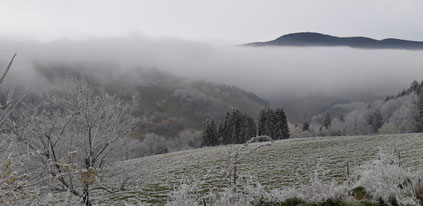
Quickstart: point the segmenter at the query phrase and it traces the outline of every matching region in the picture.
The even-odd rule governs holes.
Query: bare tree
[[[148,133],[147,135],[146,133],[144,140],[142,141],[142,145],[145,149],[144,148],[145,155],[153,155],[158,154],[167,153],[168,151],[166,143],[166,138],[162,136],[152,133]]]
[[[23,93],[18,99],[14,99],[13,96],[14,87],[8,87],[5,98],[3,102],[0,106],[0,145],[0,204],[13,204],[16,200],[29,195],[31,191],[25,189],[31,182],[30,176],[33,174],[39,174],[37,170],[34,170],[29,173],[23,173],[21,165],[27,162],[28,158],[32,153],[28,153],[27,155],[22,155],[17,149],[15,142],[7,134],[7,130],[4,129],[3,124],[11,113],[28,92]],[[17,54],[15,53],[6,68],[3,72],[0,78],[0,85],[4,85],[4,81],[10,69]]]
[[[43,168],[44,173],[38,177],[41,185],[47,188],[52,192],[58,192],[67,191],[83,200],[85,205],[92,205],[90,195],[92,190],[103,190],[109,192],[115,192],[123,189],[129,177],[122,180],[120,184],[110,181],[116,179],[118,168],[113,167],[114,162],[125,159],[125,142],[128,136],[133,129],[135,120],[132,115],[135,103],[121,100],[117,96],[109,94],[105,91],[81,79],[72,79],[65,89],[51,91],[42,94],[42,98],[26,102],[14,112],[11,121],[6,124],[18,142],[21,150],[28,149],[32,152],[39,154],[28,167],[33,168]]]

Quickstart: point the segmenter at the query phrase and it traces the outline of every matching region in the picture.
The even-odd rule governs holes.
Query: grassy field
[[[330,170],[326,177],[341,180],[346,178],[347,172],[346,165],[348,161],[350,170],[364,162],[374,159],[377,152],[382,148],[396,149],[400,153],[403,166],[412,170],[423,169],[423,134],[403,134],[397,135],[353,136],[312,138],[304,139],[293,139],[277,141],[272,144],[266,143],[259,143],[251,144],[244,148],[240,155],[241,159],[237,166],[238,174],[254,176],[264,185],[270,188],[279,188],[289,185],[299,184],[303,181],[307,181],[309,175],[319,163],[323,169]],[[230,179],[221,177],[230,160],[242,145],[233,145],[229,146],[212,147],[153,156],[121,162],[120,167],[126,168],[140,176],[138,186],[117,194],[109,195],[105,198],[103,193],[96,203],[110,203],[110,201],[131,201],[136,200],[147,201],[151,203],[164,204],[169,191],[184,180],[204,180],[203,190],[208,190],[219,184],[230,184]]]

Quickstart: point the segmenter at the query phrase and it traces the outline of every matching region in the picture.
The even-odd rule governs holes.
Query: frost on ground
[[[108,193],[100,190],[96,191],[91,195],[92,201],[95,205],[106,205],[115,204],[128,205],[149,203],[153,205],[197,205],[206,201],[208,205],[224,205],[230,203],[230,205],[247,205],[259,200],[280,201],[295,197],[312,202],[318,202],[327,199],[352,199],[344,195],[356,187],[365,187],[368,193],[375,194],[386,200],[394,196],[401,202],[411,203],[417,199],[410,194],[414,190],[402,183],[403,190],[392,187],[392,191],[386,192],[383,188],[408,181],[418,179],[414,172],[423,169],[423,165],[421,161],[423,144],[423,134],[403,134],[394,135],[330,137],[307,139],[293,139],[277,141],[273,143],[254,143],[247,145],[232,145],[197,149],[147,157],[120,162],[114,166],[125,171],[129,171],[129,175],[137,177],[126,190],[113,193]],[[64,193],[46,197],[45,202],[52,203],[75,202],[70,195]],[[381,148],[389,148],[395,152],[378,154]],[[349,167],[349,177],[347,173],[347,162]]]
[[[250,144],[240,153],[245,153],[237,164],[237,173],[241,176],[254,178],[256,183],[260,183],[264,190],[268,191],[287,188],[289,186],[295,186],[307,184],[314,173],[318,165],[325,174],[322,178],[322,182],[326,183],[330,181],[339,182],[347,180],[347,162],[351,171],[366,162],[376,159],[380,148],[395,148],[400,155],[401,166],[412,171],[423,169],[423,165],[420,158],[422,154],[423,134],[403,134],[401,135],[355,136],[345,137],[329,137],[309,139],[295,139],[276,141],[273,145],[261,148],[253,152],[248,152],[263,143]],[[242,145],[229,145],[231,146],[212,147],[166,154],[153,156],[121,162],[118,166],[132,171],[138,175],[137,186],[118,194],[102,196],[100,202],[127,200],[145,201],[156,204],[165,204],[171,192],[181,184],[189,182],[200,182],[196,191],[205,192],[212,190],[218,186],[223,190],[230,187],[233,182],[233,177],[229,176],[222,177],[231,158]],[[142,165],[138,170],[130,169]],[[230,169],[229,173],[233,173],[233,168]]]
[[[206,193],[199,193],[198,182],[182,185],[171,193],[169,202],[167,202],[166,206],[189,205],[212,205],[216,206],[225,205],[303,205],[300,203],[307,203],[307,205],[353,205],[396,206],[400,205],[404,206],[423,205],[423,178],[421,171],[415,172],[409,171],[400,166],[401,160],[395,151],[388,152],[381,150],[377,155],[376,159],[356,168],[351,176],[347,180],[338,182],[333,179],[330,181],[324,181],[326,171],[321,169],[319,165],[310,176],[307,183],[296,186],[287,186],[281,189],[266,190],[259,182],[251,182],[247,181],[232,185],[221,191],[213,191]]]

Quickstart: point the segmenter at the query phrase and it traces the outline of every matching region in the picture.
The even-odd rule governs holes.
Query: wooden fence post
[[[237,167],[235,164],[234,169],[234,178],[233,182],[234,180],[234,185],[236,185],[237,178],[236,174],[237,176],[236,171],[237,173]]]
[[[347,177],[349,177],[349,173],[350,175],[349,170],[349,162],[346,163],[347,171]]]

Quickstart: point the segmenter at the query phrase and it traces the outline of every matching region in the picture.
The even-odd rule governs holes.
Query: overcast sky
[[[238,43],[269,40],[284,34],[301,31],[313,31],[342,36],[353,36],[357,35],[368,36],[380,39],[390,37],[418,40],[423,40],[423,0],[291,0],[213,0],[209,1],[193,0],[81,0],[39,0],[35,1],[13,0],[0,0],[0,36],[9,38],[30,39],[48,41],[65,38],[72,39],[84,39],[93,37],[124,36],[134,34],[139,34],[151,37],[163,37],[182,38],[186,40],[204,41],[226,43]]]

